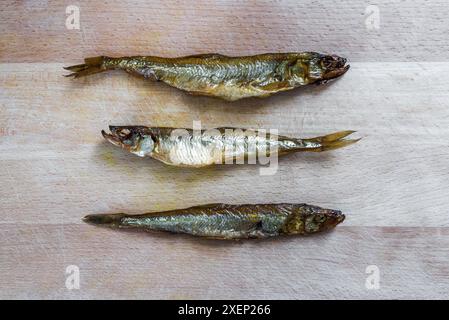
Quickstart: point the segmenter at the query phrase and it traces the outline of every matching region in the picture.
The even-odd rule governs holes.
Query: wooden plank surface
[[[204,52],[219,52],[225,54],[253,54],[270,51],[281,52],[285,51],[312,50],[334,52],[350,57],[352,61],[447,61],[449,57],[449,34],[447,30],[447,19],[448,5],[446,0],[380,0],[373,3],[353,0],[308,0],[304,1],[290,0],[272,1],[268,0],[246,1],[231,0],[167,1],[120,0],[110,1],[13,1],[2,1],[2,19],[0,23],[2,34],[0,41],[1,61],[30,62],[64,62],[86,56],[94,56],[103,54],[116,55],[146,54],[174,56]],[[67,5],[79,5],[81,30],[67,30],[65,25]],[[366,6],[376,4],[380,15],[380,29],[366,29],[366,21],[373,11]]]
[[[449,188],[449,90],[448,36],[444,19],[449,5],[444,1],[379,1],[381,24],[379,30],[367,30],[364,19],[365,5],[357,1],[263,2],[152,2],[146,1],[93,3],[80,1],[81,30],[65,29],[65,2],[4,2],[0,6],[0,182],[0,298],[448,298]],[[344,77],[326,86],[305,88],[266,99],[251,99],[230,103],[208,98],[192,97],[158,83],[148,82],[117,72],[76,80],[63,78],[62,66],[80,62],[83,57],[101,54],[157,54],[171,56],[202,52],[237,54],[299,50],[318,50],[346,55],[352,67]],[[281,159],[276,175],[260,177],[257,165],[220,166],[203,170],[174,168],[128,154],[104,142],[99,132],[111,124],[136,124],[189,127],[198,119],[204,127],[227,126],[278,129],[282,135],[313,136],[353,128],[362,139],[357,145],[325,154],[298,154]],[[248,203],[285,201],[305,202],[343,210],[348,220],[334,232],[316,237],[226,243],[166,235],[120,232],[92,227],[80,222],[84,214],[125,211],[135,213],[176,208],[211,202]],[[72,264],[80,267],[81,289],[67,290],[65,268]],[[380,271],[380,289],[370,291],[365,285],[368,265],[376,265]]]
[[[73,299],[88,298],[121,299],[125,298],[174,299],[247,299],[256,297],[262,299],[383,298],[387,297],[404,298],[447,298],[448,277],[449,269],[446,252],[449,245],[449,230],[445,228],[363,227],[342,227],[328,234],[294,240],[286,238],[264,241],[226,242],[173,235],[153,235],[131,232],[118,232],[66,223],[17,226],[13,224],[1,224],[0,229],[3,236],[2,251],[9,258],[1,263],[2,291],[2,298],[69,298]],[[65,267],[74,264],[80,268],[80,290],[67,290],[65,286]],[[365,286],[367,275],[364,270],[371,265],[378,265],[380,272],[380,289],[368,291]]]

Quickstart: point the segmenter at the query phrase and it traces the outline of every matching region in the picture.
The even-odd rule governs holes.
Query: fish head
[[[156,141],[155,137],[152,133],[150,128],[143,126],[109,126],[110,133],[106,133],[103,129],[102,134],[105,139],[114,145],[118,146],[128,151],[141,157],[148,155],[154,150]]]
[[[309,79],[313,82],[320,83],[324,83],[332,79],[339,77],[345,73],[346,73],[350,66],[346,64],[347,59],[336,55],[328,55],[316,53],[317,54],[312,54],[312,58],[310,59],[309,70]]]
[[[328,230],[333,228],[340,223],[344,221],[345,217],[340,210],[327,209],[316,206],[307,205],[303,205],[300,209],[301,214],[303,223],[303,233],[313,233]]]

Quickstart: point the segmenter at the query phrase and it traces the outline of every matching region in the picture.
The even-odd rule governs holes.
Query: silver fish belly
[[[104,138],[113,144],[141,157],[149,156],[169,165],[185,167],[202,167],[217,164],[243,164],[268,163],[272,156],[304,151],[317,152],[336,149],[355,143],[359,140],[342,139],[355,131],[342,131],[323,136],[306,139],[291,138],[275,134],[268,133],[262,130],[247,130],[236,128],[218,128],[206,130],[196,130],[180,128],[133,126],[110,126],[111,133],[102,132]]]

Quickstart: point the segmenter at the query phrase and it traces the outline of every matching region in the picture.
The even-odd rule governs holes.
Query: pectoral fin
[[[286,91],[289,90],[294,89],[294,86],[292,85],[287,81],[280,81],[278,82],[273,82],[263,86],[258,86],[258,89],[262,91],[265,91],[270,94],[282,91]]]

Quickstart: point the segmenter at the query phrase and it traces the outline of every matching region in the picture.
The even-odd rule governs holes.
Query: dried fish
[[[153,56],[139,56],[115,58],[103,56],[86,58],[84,64],[76,65],[64,68],[74,73],[67,75],[77,78],[113,69],[120,69],[150,79],[164,82],[169,85],[195,95],[213,96],[231,101],[249,97],[266,97],[278,92],[289,90],[312,83],[319,84],[343,75],[350,68],[346,63],[346,59],[335,55],[329,55],[313,52],[305,52],[301,53],[270,53],[251,56],[231,57],[218,54],[204,54],[174,58],[165,58]]]
[[[342,139],[355,131],[342,131],[323,136],[306,139],[297,139],[273,134],[267,135],[263,131],[238,129],[227,127],[205,130],[182,129],[165,127],[123,126],[109,126],[111,133],[102,132],[104,138],[113,144],[141,157],[149,156],[169,165],[185,167],[202,167],[217,164],[244,163],[256,163],[256,156],[258,161],[263,157],[270,157],[303,151],[318,152],[340,148],[350,145],[360,140]]]
[[[121,213],[115,214],[97,214],[87,215],[83,220],[88,223],[116,228],[132,228],[150,231],[166,231],[174,233],[182,233],[209,238],[220,239],[266,238],[282,235],[307,235],[331,229],[344,220],[346,216],[337,210],[327,209],[305,204],[294,204],[282,203],[280,204],[248,204],[244,205],[212,204],[197,206],[184,209],[149,213],[138,215],[130,215]]]

